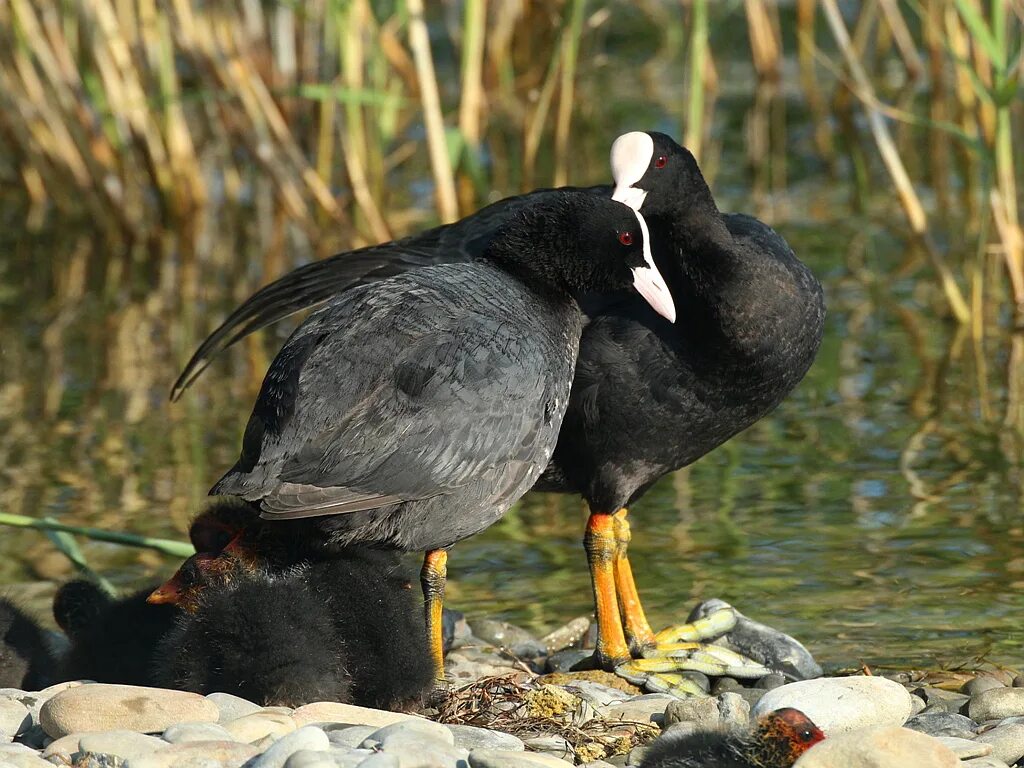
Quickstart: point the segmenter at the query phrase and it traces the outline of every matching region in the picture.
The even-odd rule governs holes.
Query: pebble
[[[1015,723],[1009,723],[998,726],[979,735],[977,741],[992,745],[992,756],[1011,765],[1019,761],[1024,755],[1024,725]]]
[[[545,670],[550,673],[570,672],[576,669],[578,664],[580,669],[589,669],[593,668],[592,660],[593,656],[593,650],[569,648],[552,654],[546,659]]]
[[[187,766],[208,766],[215,765],[221,768],[239,768],[258,755],[260,751],[253,746],[236,742],[188,742],[177,744],[170,744],[157,751],[145,756],[127,761],[122,768],[183,768]]]
[[[755,687],[765,690],[769,690],[780,687],[786,683],[786,679],[784,675],[780,673],[774,672],[757,681]]]
[[[228,730],[216,723],[194,722],[174,724],[162,733],[162,739],[169,743],[180,743],[204,741],[232,741],[236,740]]]
[[[686,699],[678,699],[668,704],[664,714],[664,726],[670,726],[677,723],[693,723],[702,729],[708,729],[717,727],[720,721],[720,715],[718,702],[715,698],[707,697],[695,697]]]
[[[915,696],[922,698],[927,705],[927,711],[933,711],[937,709],[952,713],[958,713],[965,704],[971,699],[968,695],[952,692],[930,687],[921,687],[914,691]]]
[[[488,729],[465,725],[448,725],[447,728],[454,737],[454,746],[471,751],[475,749],[489,749],[509,751],[525,751],[525,745],[523,741],[514,735]]]
[[[298,726],[291,715],[274,712],[260,711],[223,724],[223,728],[230,734],[230,739],[251,744],[269,736],[275,740],[295,731]]]
[[[1024,675],[1019,674],[1014,677],[1012,681],[1012,687],[1024,687]]]
[[[351,726],[335,724],[321,724],[320,727],[326,732],[332,746],[339,747],[357,748],[364,740],[368,736],[378,730],[375,726]]]
[[[4,768],[53,768],[53,764],[45,760],[38,756],[33,752],[27,752],[25,753],[16,753],[6,754],[0,753],[0,765]]]
[[[571,768],[572,763],[551,756],[533,753],[512,752],[500,750],[473,750],[468,757],[471,768]]]
[[[828,736],[877,725],[900,726],[907,720],[912,708],[910,695],[902,685],[880,677],[860,676],[860,677],[826,678],[795,682],[767,692],[753,709],[752,716],[758,717],[780,708],[793,707],[803,712]]]
[[[991,756],[978,758],[960,762],[960,765],[969,768],[1009,768],[1008,764]]]
[[[296,752],[300,750],[326,751],[330,745],[327,733],[314,726],[305,726],[282,737],[255,760],[248,764],[246,768],[283,768],[287,760]]]
[[[561,759],[572,760],[573,750],[570,744],[565,738],[555,735],[549,735],[526,739],[524,743],[527,749],[532,753],[543,753]]]
[[[223,723],[260,711],[261,707],[253,702],[232,694],[221,692],[214,692],[205,696],[217,706],[219,713],[218,722]]]
[[[1024,715],[1024,688],[996,688],[978,694],[972,697],[968,706],[968,716],[973,720],[980,722],[987,720],[1000,720],[1004,718]]]
[[[597,708],[597,714],[608,720],[644,723],[653,723],[660,726],[664,723],[664,714],[668,706],[673,702],[678,701],[677,697],[667,694],[656,693],[637,696],[621,702]]]
[[[381,752],[372,755],[359,763],[359,768],[400,768],[398,756]]]
[[[335,768],[336,764],[331,754],[324,751],[303,749],[297,751],[290,755],[284,764],[284,768]]]
[[[819,677],[824,673],[806,647],[789,635],[747,617],[726,602],[719,599],[710,599],[697,604],[687,620],[692,622],[719,610],[731,609],[737,617],[737,623],[724,637],[729,647],[794,680],[805,680]]]
[[[367,736],[359,746],[370,749],[385,747],[389,744],[396,744],[419,740],[425,741],[435,741],[448,746],[454,745],[455,739],[453,733],[446,726],[427,720],[416,720],[412,721],[394,723],[380,728]]]
[[[992,754],[993,750],[992,746],[973,740],[943,736],[944,737],[935,737],[948,748],[960,759],[967,759],[977,757],[983,757]]]
[[[581,616],[573,619],[561,627],[542,637],[540,641],[546,648],[548,653],[554,653],[579,643],[589,630],[592,621],[590,616]]]
[[[830,736],[809,750],[794,764],[793,768],[957,768],[962,765],[956,755],[938,740],[915,731],[903,728],[888,726],[877,726],[852,732],[843,732]]]
[[[973,696],[988,690],[992,690],[1006,687],[1002,681],[991,676],[987,675],[982,675],[966,682],[962,688],[962,692],[969,696]]]
[[[110,730],[112,731],[85,733],[79,737],[78,753],[86,753],[112,755],[127,760],[147,755],[167,745],[160,738],[126,730]]]
[[[739,694],[732,692],[727,692],[717,696],[717,703],[720,720],[726,723],[744,728],[748,727],[750,719],[750,704]]]
[[[299,707],[292,712],[291,717],[299,727],[314,723],[346,723],[354,725],[371,725],[379,727],[385,726],[395,722],[424,719],[416,716],[334,702],[316,702]]]
[[[971,719],[966,716],[940,711],[917,714],[905,723],[905,727],[921,732],[934,737],[946,736],[970,739],[975,737],[977,726]]]
[[[480,619],[469,622],[469,627],[475,636],[496,647],[506,649],[514,656],[521,658],[536,658],[547,654],[547,646],[527,631],[510,623],[491,619]]]
[[[71,763],[71,756],[78,752],[78,745],[82,734],[75,733],[54,740],[48,745],[44,749],[42,753],[43,758],[55,757],[67,763]]]
[[[19,701],[12,699],[2,698],[0,702],[0,736],[13,737],[19,734],[31,726],[32,720],[29,708]]]
[[[40,722],[49,737],[56,738],[75,732],[104,731],[116,728],[144,733],[160,733],[174,723],[189,721],[214,722],[220,714],[214,703],[197,694],[173,690],[136,686],[93,683],[62,690],[44,703],[40,711]]]

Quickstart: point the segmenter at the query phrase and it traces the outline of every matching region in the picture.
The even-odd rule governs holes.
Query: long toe
[[[695,622],[671,626],[654,635],[657,646],[681,643],[707,641],[715,639],[729,632],[736,626],[737,618],[735,611],[730,608],[724,608],[713,612]]]

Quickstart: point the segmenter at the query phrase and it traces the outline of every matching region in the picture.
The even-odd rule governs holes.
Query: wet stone
[[[969,717],[943,711],[920,713],[906,722],[905,727],[936,737],[945,736],[968,739],[973,739],[976,733],[977,725]]]
[[[467,725],[448,725],[447,727],[454,737],[454,746],[471,751],[475,749],[492,749],[508,751],[523,751],[525,748],[524,741],[513,735]]]
[[[1024,757],[1024,725],[1014,723],[1000,725],[977,736],[977,741],[992,745],[992,756],[1009,764],[1014,764]]]

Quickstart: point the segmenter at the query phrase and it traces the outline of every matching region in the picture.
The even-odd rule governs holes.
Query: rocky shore
[[[451,621],[448,671],[455,688],[437,707],[418,714],[380,711],[333,702],[315,702],[297,708],[265,707],[225,693],[202,695],[170,690],[79,681],[61,683],[37,692],[0,688],[0,768],[44,768],[50,764],[96,768],[237,768],[356,768],[524,768],[586,764],[595,767],[639,765],[646,744],[662,733],[682,734],[700,729],[746,728],[760,715],[786,707],[800,709],[824,731],[827,738],[800,758],[796,768],[937,768],[960,765],[981,768],[1024,766],[1024,677],[1000,669],[976,674],[903,674],[826,677],[787,682],[787,664],[812,672],[817,665],[798,642],[748,619],[718,642],[742,646],[744,633],[779,656],[771,666],[780,670],[755,681],[689,675],[707,694],[682,698],[666,693],[646,693],[616,676],[599,671],[569,671],[587,651],[551,649],[578,643],[589,632],[589,621],[581,618],[542,639],[497,621]]]

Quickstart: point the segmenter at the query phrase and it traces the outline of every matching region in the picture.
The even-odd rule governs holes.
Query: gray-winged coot
[[[583,192],[564,192],[517,212],[493,237],[480,259],[468,264],[430,266],[352,290],[309,317],[288,340],[271,365],[246,428],[239,462],[211,489],[211,494],[235,495],[260,504],[263,518],[281,520],[327,516],[321,525],[336,545],[363,544],[426,553],[421,579],[426,601],[427,628],[436,669],[442,670],[441,617],[447,548],[493,523],[532,486],[551,457],[568,399],[584,319],[576,299],[585,292],[635,289],[663,316],[674,317],[672,297],[651,259],[643,218],[626,205]]]

